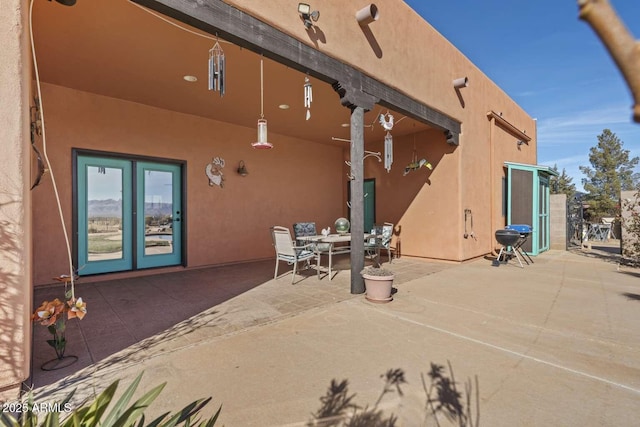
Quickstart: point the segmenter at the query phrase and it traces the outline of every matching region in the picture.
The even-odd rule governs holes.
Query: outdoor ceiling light
[[[309,4],[299,3],[298,8],[298,12],[306,28],[309,29],[313,26],[313,22],[315,22],[319,19],[320,13],[319,11],[311,11],[311,8]]]
[[[72,6],[76,4],[76,0],[57,0],[55,1],[63,5],[68,6]],[[52,0],[48,0],[50,1]]]

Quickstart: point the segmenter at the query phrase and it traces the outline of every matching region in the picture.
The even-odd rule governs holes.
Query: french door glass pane
[[[94,261],[123,259],[123,242],[122,227],[123,209],[122,190],[123,174],[122,169],[102,166],[87,166],[87,261]]]
[[[169,254],[173,252],[173,176],[173,172],[161,171],[148,169],[144,171],[144,199],[145,255]]]

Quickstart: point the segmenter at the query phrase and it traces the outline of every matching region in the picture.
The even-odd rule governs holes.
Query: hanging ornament
[[[385,149],[384,154],[384,166],[388,173],[390,172],[391,166],[393,162],[393,139],[391,133],[387,132],[385,137],[384,146]]]
[[[225,81],[226,65],[224,52],[218,42],[217,40],[215,44],[209,51],[208,74],[208,90],[219,91],[221,97],[224,97],[226,83]]]
[[[394,125],[394,116],[387,112],[386,114],[387,118],[385,120],[385,114],[380,114],[379,119],[380,124],[381,124],[386,131],[391,131]]]
[[[223,189],[224,186],[224,181],[225,179],[223,174],[222,169],[225,165],[225,160],[220,157],[214,157],[211,163],[207,164],[205,168],[205,173],[209,180],[209,186],[213,186],[216,185]]]
[[[306,111],[306,120],[309,120],[311,116],[310,110],[313,96],[312,90],[312,86],[308,77],[306,76],[305,75],[304,92],[304,105],[307,110]]]
[[[260,149],[269,149],[273,148],[273,145],[267,141],[267,121],[264,117],[263,110],[264,98],[263,93],[264,89],[263,78],[263,60],[261,57],[260,68],[260,79],[261,101],[261,108],[260,119],[258,120],[257,129],[258,137],[257,141],[251,144],[253,148]]]
[[[404,168],[403,176],[406,176],[409,172],[418,170],[422,167],[425,167],[432,171],[432,165],[427,160],[423,158],[418,161],[415,145],[415,134],[414,136],[414,144],[412,158],[410,163]]]

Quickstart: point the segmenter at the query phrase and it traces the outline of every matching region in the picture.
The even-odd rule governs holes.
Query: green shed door
[[[375,198],[375,179],[371,178],[369,179],[365,179],[363,183],[364,205],[364,231],[367,232],[371,231],[376,221]],[[351,201],[351,194],[350,181],[347,181],[347,190],[348,200]],[[351,217],[351,210],[349,206],[348,212],[349,220]]]

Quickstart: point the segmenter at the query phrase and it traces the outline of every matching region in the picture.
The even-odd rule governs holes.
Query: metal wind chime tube
[[[384,166],[388,173],[390,172],[393,161],[393,139],[391,134],[387,131],[385,138],[384,145],[385,149],[384,156]]]
[[[313,101],[312,85],[308,77],[306,76],[305,75],[304,92],[304,105],[307,110],[306,111],[306,120],[309,120],[311,116],[310,110],[312,101]]]
[[[208,72],[208,89],[219,92],[221,97],[223,97],[225,93],[225,83],[226,65],[224,52],[218,42],[216,41],[215,45],[209,51]]]

